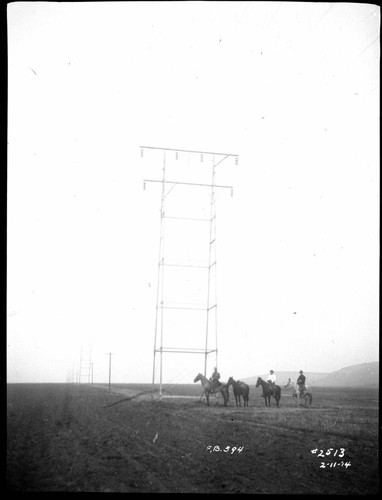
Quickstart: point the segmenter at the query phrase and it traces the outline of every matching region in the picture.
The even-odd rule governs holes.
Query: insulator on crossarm
[[[146,182],[143,182],[143,190],[146,190]]]
[[[231,188],[231,197],[233,197],[233,188]]]
[[[143,149],[141,149],[141,157],[143,157],[144,156],[143,151]]]

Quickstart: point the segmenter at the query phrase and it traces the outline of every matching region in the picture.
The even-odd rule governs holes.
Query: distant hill
[[[379,362],[378,362],[365,363],[349,366],[330,373],[316,372],[304,372],[308,385],[315,385],[321,387],[358,387],[366,384],[370,387],[379,387]],[[277,384],[281,386],[285,384],[289,378],[296,383],[298,372],[284,371],[276,372],[277,380]],[[268,374],[264,374],[240,379],[250,385],[255,385],[258,377],[259,376],[265,380]]]
[[[378,362],[365,363],[349,366],[329,374],[317,381],[316,385],[323,387],[358,387],[366,385],[370,387],[379,387],[379,362]]]
[[[287,383],[288,379],[291,378],[295,383],[299,375],[298,371],[277,371],[275,373],[277,378],[276,383],[281,386]],[[308,384],[316,383],[316,381],[322,379],[330,374],[326,372],[304,372],[305,377],[306,376]],[[239,379],[250,385],[255,385],[259,375],[262,379],[266,380],[268,373],[265,374],[262,374],[255,376]]]

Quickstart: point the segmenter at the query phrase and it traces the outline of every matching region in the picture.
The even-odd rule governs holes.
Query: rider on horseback
[[[275,387],[276,377],[273,370],[270,370],[270,372],[267,378],[267,381],[272,391],[274,391]]]
[[[219,380],[220,378],[220,374],[217,370],[217,367],[214,367],[214,371],[211,376],[210,381],[212,381],[212,388],[215,390],[219,385],[220,387],[221,383]]]
[[[305,383],[306,379],[307,378],[303,375],[303,371],[301,369],[299,373],[300,374],[297,380],[297,384],[299,387],[300,397],[302,397],[305,395],[306,389]]]

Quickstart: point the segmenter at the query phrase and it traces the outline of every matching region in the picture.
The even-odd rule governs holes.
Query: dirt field
[[[147,394],[135,395],[150,390],[150,385],[119,385],[114,387],[70,384],[8,384],[7,390],[7,491],[130,492],[292,494],[375,494],[379,492],[378,431],[378,390],[315,389],[312,408],[296,408],[292,399],[283,389],[280,408],[276,408],[273,399],[271,408],[265,408],[260,389],[251,387],[249,408],[236,407],[231,391],[229,406],[224,407],[221,400],[212,397],[210,407],[198,399],[151,399]],[[170,392],[201,396],[201,385],[172,387]],[[217,445],[221,451],[213,451]]]

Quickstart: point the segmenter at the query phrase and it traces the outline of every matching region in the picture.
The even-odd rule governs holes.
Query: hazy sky
[[[116,382],[150,382],[152,374],[159,235],[161,184],[142,185],[146,175],[160,179],[163,154],[152,150],[141,158],[140,145],[239,154],[238,166],[231,158],[224,161],[224,182],[234,186],[234,197],[222,190],[217,199],[217,279],[219,368],[223,379],[242,378],[275,370],[331,371],[350,365],[379,359],[379,54],[380,9],[374,5],[351,3],[226,2],[105,2],[87,3],[20,2],[8,4],[8,59],[9,63],[8,136],[7,361],[8,382],[65,382],[73,379],[78,368],[81,347],[92,346],[95,383],[108,381],[108,352],[113,352],[112,380]],[[164,381],[190,382],[204,366],[203,356],[170,354],[165,368]],[[179,159],[185,162],[196,160],[184,154]]]

